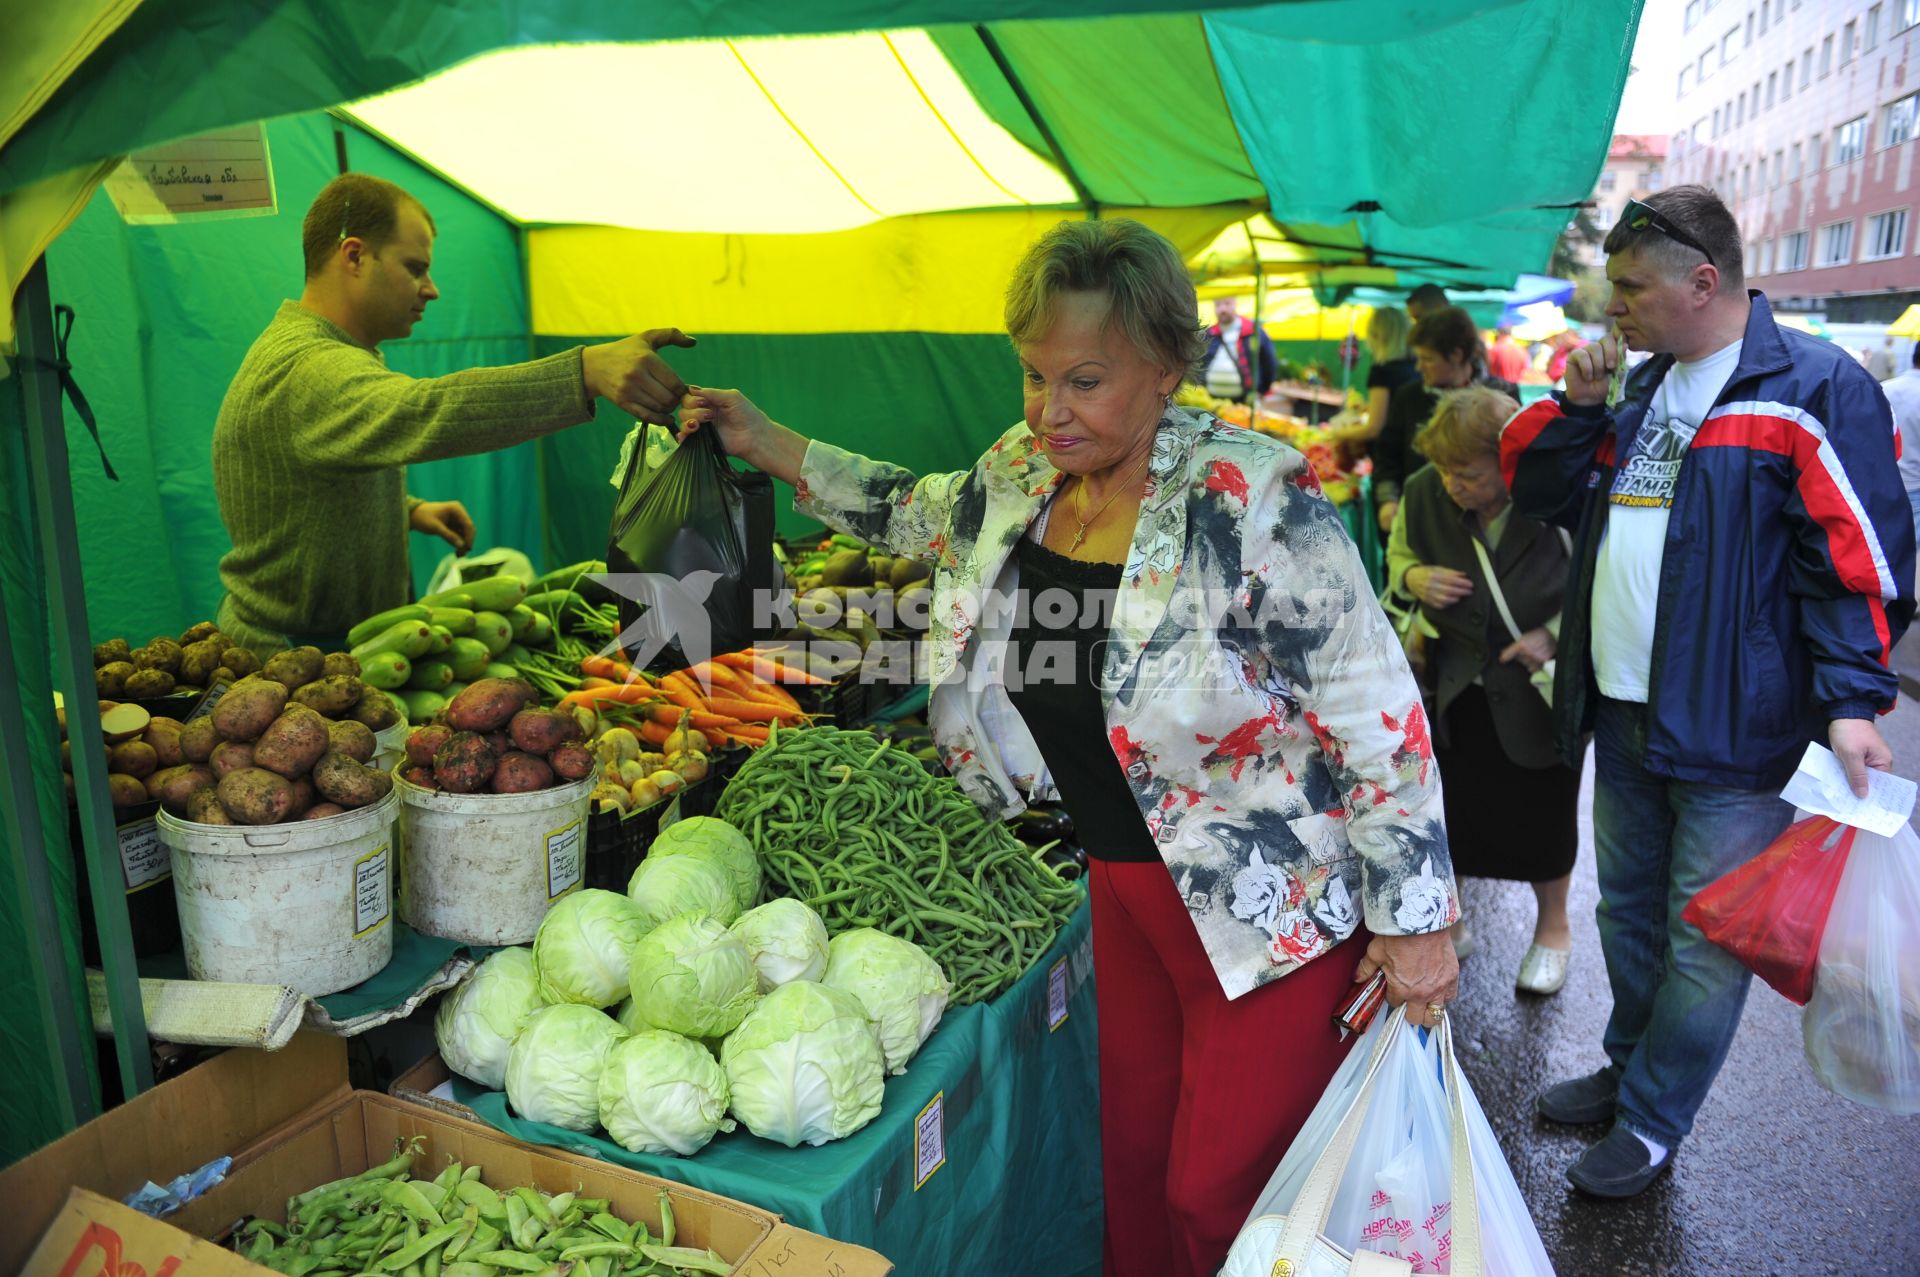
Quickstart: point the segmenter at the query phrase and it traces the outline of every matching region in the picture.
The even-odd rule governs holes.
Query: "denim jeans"
[[[1775,793],[1672,780],[1651,774],[1642,767],[1646,737],[1646,705],[1601,699],[1596,720],[1594,822],[1600,901],[1596,915],[1615,1005],[1605,1033],[1605,1048],[1620,1084],[1617,1123],[1671,1148],[1687,1135],[1727,1054],[1741,1017],[1752,973],[1680,916],[1686,905],[1702,888],[1765,849],[1791,822],[1794,809]]]

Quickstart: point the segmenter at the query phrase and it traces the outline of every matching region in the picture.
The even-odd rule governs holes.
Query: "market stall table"
[[[489,1124],[531,1142],[580,1152],[761,1206],[799,1226],[877,1250],[895,1260],[901,1277],[945,1277],[986,1273],[1064,1277],[1100,1269],[1102,1218],[1090,906],[1083,901],[1044,958],[1003,995],[989,1003],[951,1009],[902,1076],[888,1078],[881,1115],[846,1140],[790,1150],[737,1129],[688,1159],[629,1153],[609,1141],[517,1118],[502,1095],[455,1077],[451,1094]]]

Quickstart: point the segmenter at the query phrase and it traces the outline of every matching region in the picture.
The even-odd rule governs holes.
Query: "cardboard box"
[[[410,1068],[397,1076],[389,1086],[388,1093],[397,1099],[455,1117],[472,1120],[478,1119],[471,1109],[457,1101],[432,1094],[434,1090],[450,1080],[452,1075],[441,1056],[436,1052],[430,1054]]]
[[[611,1200],[614,1214],[659,1228],[658,1193],[670,1192],[681,1244],[711,1248],[734,1264],[736,1273],[881,1277],[892,1267],[881,1255],[794,1229],[759,1208],[574,1154],[528,1145],[483,1125],[347,1086],[343,1041],[305,1032],[284,1052],[233,1051],[156,1088],[0,1173],[0,1191],[15,1203],[17,1229],[0,1230],[0,1273],[24,1271],[32,1277],[124,1277],[129,1262],[151,1277],[266,1272],[216,1245],[240,1219],[255,1215],[282,1222],[289,1195],[385,1161],[400,1138],[423,1137],[422,1168],[443,1166],[448,1157],[484,1167],[483,1180],[496,1189],[528,1184],[549,1192],[572,1190]],[[162,1182],[224,1154],[235,1160],[224,1182],[163,1223],[117,1204],[149,1178]]]

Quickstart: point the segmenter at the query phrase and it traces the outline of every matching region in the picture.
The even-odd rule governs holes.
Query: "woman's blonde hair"
[[[1509,396],[1486,386],[1470,386],[1461,389],[1443,392],[1431,419],[1415,436],[1414,447],[1439,467],[1452,468],[1499,455],[1501,429],[1519,410],[1519,405]]]
[[[1383,307],[1373,310],[1367,325],[1366,336],[1373,362],[1380,363],[1405,358],[1408,352],[1408,337],[1412,324],[1407,312],[1397,307]]]
[[[1041,237],[1021,260],[1007,289],[1004,314],[1006,328],[1016,348],[1039,339],[1051,323],[1056,295],[1067,292],[1101,293],[1109,297],[1109,322],[1117,322],[1131,343],[1149,362],[1163,369],[1189,375],[1206,351],[1204,332],[1199,323],[1197,294],[1177,249],[1167,239],[1137,221],[1125,219],[1063,221]]]

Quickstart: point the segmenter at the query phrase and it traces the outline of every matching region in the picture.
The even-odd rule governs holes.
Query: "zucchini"
[[[547,644],[552,640],[557,624],[542,613],[534,615],[534,623],[525,637],[526,641],[537,646]]]
[[[523,666],[533,663],[533,654],[526,648],[518,643],[514,643],[501,655],[500,659],[507,663],[517,666]]]
[[[468,682],[457,679],[441,693],[449,703],[461,692],[467,689]]]
[[[362,682],[379,689],[389,691],[403,687],[411,676],[412,668],[410,660],[398,651],[388,650],[374,653],[360,659],[362,670],[360,677]]]
[[[453,640],[453,644],[448,654],[448,660],[452,671],[451,682],[454,678],[465,682],[482,676],[486,666],[493,660],[495,654],[479,638],[461,637]]]
[[[536,612],[524,604],[514,606],[505,616],[511,629],[513,640],[523,640],[533,628],[538,617]]]
[[[442,692],[419,690],[412,690],[401,693],[409,722],[415,724],[424,724],[438,716],[445,708],[449,698]]]
[[[433,644],[432,628],[425,621],[415,620],[399,622],[353,648],[351,654],[364,667],[369,657],[385,652],[397,652],[411,661],[428,654]]]
[[[520,675],[518,669],[511,665],[494,661],[485,667],[483,673],[485,677],[497,679],[518,679]]]
[[[403,622],[428,620],[428,610],[424,605],[415,604],[388,610],[366,619],[354,626],[347,634],[347,645],[350,650]]]
[[[432,624],[447,629],[452,636],[457,637],[473,634],[475,612],[469,608],[445,606],[432,608],[430,620]]]
[[[517,576],[500,574],[464,585],[460,588],[472,598],[472,606],[476,611],[481,610],[504,613],[521,603],[529,592],[527,583]]]
[[[472,610],[474,605],[472,597],[463,586],[427,595],[420,603],[430,608],[457,608]]]
[[[514,640],[512,629],[505,617],[496,612],[480,611],[474,613],[473,636],[485,644],[490,654],[496,657],[503,653]]]
[[[426,655],[432,656],[442,656],[448,651],[453,640],[453,635],[446,627],[437,625],[430,625],[433,636],[433,643]]]
[[[455,670],[446,660],[426,660],[415,664],[406,685],[409,690],[441,691],[455,680]]]

